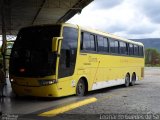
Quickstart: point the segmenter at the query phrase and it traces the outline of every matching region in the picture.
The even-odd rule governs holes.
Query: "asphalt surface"
[[[149,119],[160,120],[160,68],[145,68],[145,78],[141,81],[137,81],[135,86],[128,87],[120,86],[112,87],[95,91],[90,92],[84,97],[70,96],[57,99],[50,99],[42,98],[28,97],[16,98],[12,92],[9,82],[5,89],[5,93],[6,97],[1,98],[1,103],[0,110],[2,113],[1,119],[4,120],[8,119],[21,120],[29,120],[27,119],[34,120],[48,120],[46,119],[53,120],[59,119],[70,120],[74,120],[78,119],[82,120],[87,119],[115,119],[113,120],[119,119],[123,120],[124,119]],[[96,101],[82,106],[77,106],[76,108],[68,110],[60,114],[53,116],[39,116],[40,114],[57,108],[64,109],[68,105],[91,98],[97,99]]]

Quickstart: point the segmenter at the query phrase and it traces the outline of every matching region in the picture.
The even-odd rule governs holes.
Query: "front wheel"
[[[130,77],[128,73],[125,78],[125,87],[128,87],[130,83]]]
[[[85,83],[83,79],[80,79],[77,84],[76,91],[76,95],[79,96],[84,96],[86,92],[86,88]]]

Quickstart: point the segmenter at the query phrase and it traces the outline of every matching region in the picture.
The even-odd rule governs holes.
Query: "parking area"
[[[5,88],[4,93],[7,97],[1,98],[1,102],[0,111],[2,111],[2,119],[8,118],[23,119],[61,119],[110,119],[116,119],[118,116],[118,119],[124,119],[128,117],[137,117],[145,118],[160,119],[160,93],[159,95],[160,87],[160,68],[156,68],[145,68],[145,78],[141,81],[137,81],[135,86],[128,87],[120,86],[112,87],[90,92],[84,97],[70,96],[56,99],[36,98],[32,97],[28,97],[16,98],[12,91],[9,83]],[[128,114],[130,116],[124,116]]]

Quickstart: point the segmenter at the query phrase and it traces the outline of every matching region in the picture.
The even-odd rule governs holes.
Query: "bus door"
[[[58,87],[60,87],[62,89],[63,93],[66,92],[68,92],[64,94],[66,94],[72,92],[69,90],[74,90],[71,88],[73,88],[76,86],[72,84],[74,79],[72,76],[73,76],[75,68],[77,52],[78,36],[78,30],[74,28],[68,27],[64,27],[63,30],[63,39],[61,45],[60,57],[59,61],[58,72],[58,79],[59,83]],[[69,89],[70,88],[72,89]]]

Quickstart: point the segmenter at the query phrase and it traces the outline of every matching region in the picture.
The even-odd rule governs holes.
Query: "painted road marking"
[[[104,100],[113,98],[115,96],[121,95],[118,93],[112,93],[112,94],[105,96],[101,97],[98,99],[94,97],[86,99],[73,103],[72,103],[68,105],[62,106],[63,107],[56,108],[52,110],[46,111],[48,112],[44,112],[38,115],[38,116],[47,117],[53,117],[55,116],[63,113],[74,109],[88,104],[98,101],[102,101]],[[123,94],[125,94],[129,92],[131,90],[124,89],[126,90],[122,90]]]
[[[55,116],[62,113],[75,109],[75,108],[83,106],[97,101],[97,100],[94,96],[93,98],[89,98],[81,101],[70,104],[62,107],[56,108],[52,110],[39,114],[38,116],[51,117]]]

